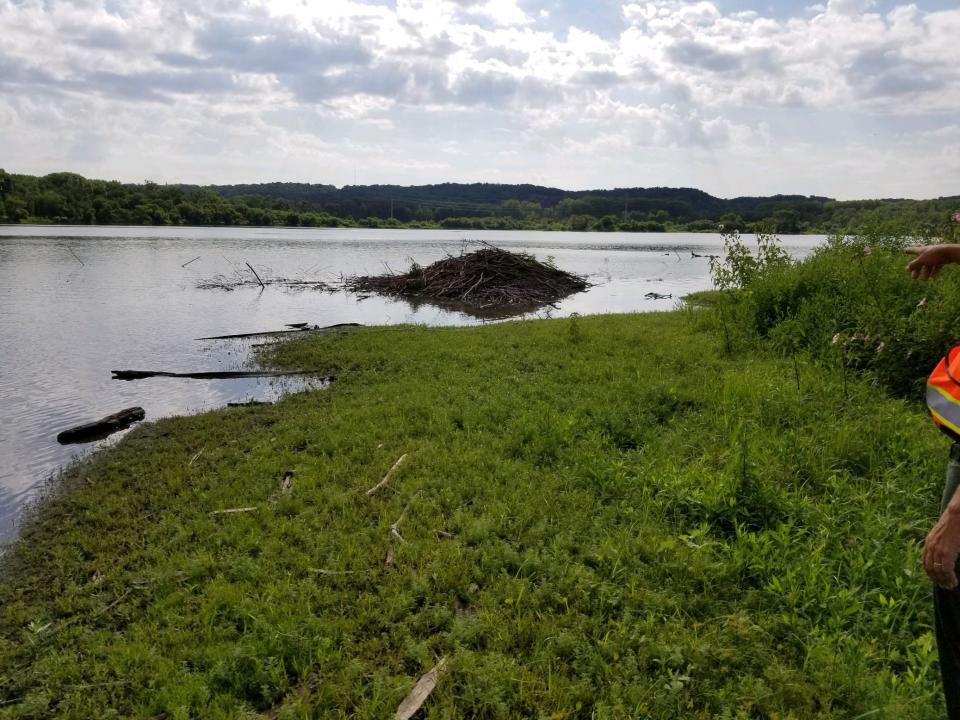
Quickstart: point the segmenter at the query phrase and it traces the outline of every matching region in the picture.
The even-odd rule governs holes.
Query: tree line
[[[878,225],[913,234],[936,234],[960,207],[960,196],[927,200],[890,199],[843,201],[818,196],[784,195],[722,199],[692,188],[622,188],[607,190],[572,191],[532,185],[446,183],[420,186],[373,185],[336,187],[331,185],[294,183],[201,186],[145,182],[136,184],[90,179],[65,171],[39,177],[0,171],[0,223],[335,227],[411,227],[465,229],[524,229],[645,232],[738,230],[745,232],[760,230],[783,234],[853,232]]]

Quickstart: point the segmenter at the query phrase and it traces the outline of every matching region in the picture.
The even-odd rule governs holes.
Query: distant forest
[[[905,234],[936,234],[949,224],[951,215],[960,209],[960,196],[923,200],[888,199],[841,201],[819,196],[783,195],[721,199],[696,189],[667,187],[574,191],[524,184],[450,183],[416,186],[377,185],[336,187],[331,185],[296,183],[198,186],[190,185],[133,184],[89,179],[66,171],[40,177],[0,171],[0,223],[240,226],[347,227],[405,227],[467,229],[523,229],[652,232],[677,231],[716,231],[719,226],[743,231],[764,230],[782,234],[852,232],[880,225]]]

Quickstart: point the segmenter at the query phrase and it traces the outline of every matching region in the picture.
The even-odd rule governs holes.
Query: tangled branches
[[[490,246],[480,250],[446,258],[423,268],[414,263],[406,273],[375,276],[359,276],[347,278],[344,282],[346,289],[359,293],[373,293],[456,303],[475,308],[508,308],[525,309],[555,303],[569,295],[586,289],[589,285],[585,279],[561,270],[550,264],[538,261],[531,255],[511,252]]]

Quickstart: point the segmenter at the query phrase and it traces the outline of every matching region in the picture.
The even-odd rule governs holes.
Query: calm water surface
[[[720,236],[700,234],[629,234],[326,229],[163,228],[0,226],[0,398],[3,404],[0,441],[0,540],[12,538],[18,512],[67,461],[102,444],[60,446],[55,439],[58,432],[135,404],[145,408],[148,420],[221,406],[230,401],[273,398],[300,383],[261,380],[214,381],[162,378],[128,382],[110,380],[111,368],[181,371],[230,370],[248,367],[249,341],[197,341],[204,336],[277,329],[294,322],[328,325],[333,323],[464,325],[481,321],[463,313],[376,297],[361,300],[346,293],[247,287],[230,292],[196,288],[202,280],[246,271],[247,261],[263,276],[335,281],[343,276],[405,269],[412,259],[423,265],[461,250],[465,241],[478,240],[552,259],[560,268],[587,276],[595,286],[531,317],[671,309],[677,300],[647,300],[645,293],[681,295],[709,287],[708,260],[690,255],[719,252]],[[804,255],[824,239],[817,236],[782,237],[783,246],[794,256]]]

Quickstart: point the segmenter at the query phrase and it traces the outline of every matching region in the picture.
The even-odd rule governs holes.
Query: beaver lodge
[[[439,303],[457,304],[468,310],[511,310],[522,311],[553,303],[590,286],[584,278],[561,270],[549,263],[541,262],[529,254],[511,252],[491,246],[472,252],[448,257],[423,268],[414,263],[406,273],[375,276],[355,276],[344,280],[345,289],[364,294],[375,293]]]

